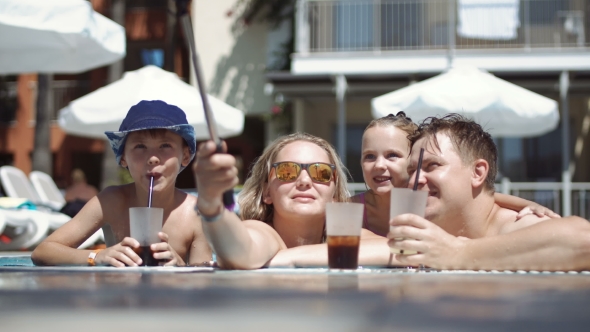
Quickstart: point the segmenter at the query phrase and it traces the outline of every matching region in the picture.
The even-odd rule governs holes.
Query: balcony
[[[315,0],[300,0],[297,5],[296,24],[296,52],[293,57],[292,72],[298,74],[339,73],[346,74],[438,72],[444,70],[450,62],[470,64],[493,71],[541,71],[590,70],[589,44],[586,39],[590,24],[585,14],[590,8],[589,2],[582,0],[509,0],[489,1],[477,0],[341,0],[337,1]]]

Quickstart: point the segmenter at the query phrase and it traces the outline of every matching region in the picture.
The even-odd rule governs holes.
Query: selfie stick
[[[197,87],[199,91],[202,100],[207,127],[209,132],[210,138],[217,146],[216,153],[222,153],[222,142],[218,135],[216,124],[207,96],[205,86],[202,75],[200,64],[196,50],[195,42],[191,20],[187,8],[189,1],[187,0],[176,0],[177,12],[184,33],[185,41],[189,48],[197,83]],[[234,205],[233,190],[229,190],[223,193],[223,203],[225,207],[231,211]]]

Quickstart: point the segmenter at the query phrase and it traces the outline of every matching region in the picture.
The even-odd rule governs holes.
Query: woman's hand
[[[186,266],[186,264],[183,260],[169,244],[168,241],[168,235],[163,232],[159,232],[158,236],[163,242],[153,244],[150,246],[153,253],[155,259],[168,261],[162,266]]]
[[[121,242],[111,247],[109,247],[99,252],[95,258],[96,265],[111,265],[116,267],[135,266],[139,266],[142,262],[141,258],[134,252],[133,248],[139,248],[140,245],[138,241],[130,237],[125,237]]]
[[[222,196],[224,192],[233,188],[239,181],[237,175],[236,159],[231,155],[224,153],[216,153],[216,146],[213,141],[208,141],[200,145],[196,157],[196,161],[193,167],[198,193],[197,205],[200,211],[206,215],[215,215],[219,212],[219,208],[223,206],[222,200]],[[222,142],[222,152],[227,150],[225,142]]]

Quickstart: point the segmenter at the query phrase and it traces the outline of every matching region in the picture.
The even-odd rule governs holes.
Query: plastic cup
[[[392,188],[390,202],[390,220],[399,215],[409,213],[424,217],[426,204],[428,193],[427,191],[417,191],[407,188]],[[417,253],[416,251],[400,250],[394,248],[390,248],[391,253],[398,254],[412,255]],[[396,238],[396,240],[403,240],[403,238]],[[392,230],[394,226],[390,226],[390,230]]]
[[[327,203],[326,210],[326,223],[329,267],[332,269],[358,269],[358,259],[360,239],[363,217],[364,205],[359,203]]]
[[[140,247],[134,249],[134,250],[142,260],[142,266],[159,266],[160,260],[154,258],[153,253],[150,247],[151,244],[161,242],[157,234],[162,230],[163,218],[163,208],[134,207],[129,209],[130,231],[130,236],[135,239],[140,243]]]

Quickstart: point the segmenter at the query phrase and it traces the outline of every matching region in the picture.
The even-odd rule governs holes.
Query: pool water
[[[34,266],[34,265],[29,255],[24,255],[22,256],[6,256],[0,257],[0,266]]]

